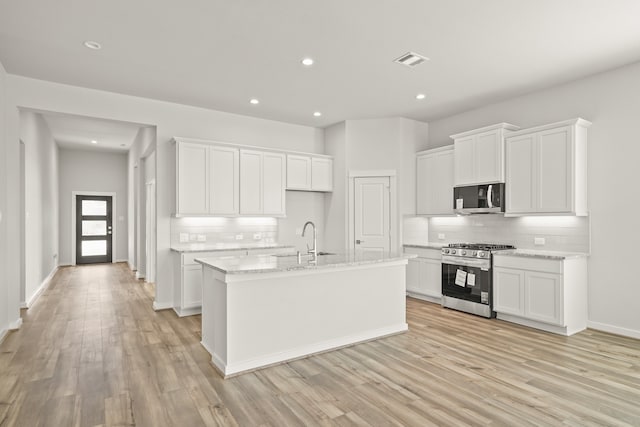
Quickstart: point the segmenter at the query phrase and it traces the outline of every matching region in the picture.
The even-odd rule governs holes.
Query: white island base
[[[329,265],[297,268],[283,271],[230,273],[204,260],[199,260],[203,265],[202,344],[212,356],[212,362],[225,378],[232,375],[364,341],[402,332],[407,330],[405,306],[405,275],[407,259],[397,259],[357,265]]]

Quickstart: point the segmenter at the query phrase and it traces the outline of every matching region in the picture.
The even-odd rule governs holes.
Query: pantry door
[[[354,208],[354,224],[355,238],[354,247],[356,253],[371,252],[381,255],[387,255],[390,251],[390,177],[355,177],[354,182],[355,191]]]
[[[112,218],[112,196],[100,196],[76,195],[76,264],[107,263],[112,263],[112,239],[113,235]]]

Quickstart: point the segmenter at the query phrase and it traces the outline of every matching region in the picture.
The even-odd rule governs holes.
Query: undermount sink
[[[284,253],[282,254],[277,254],[274,256],[281,257],[295,257],[298,255],[295,253]],[[336,255],[336,253],[324,252],[318,252],[318,256]],[[304,258],[311,257],[311,254],[307,253],[301,253],[300,256]]]

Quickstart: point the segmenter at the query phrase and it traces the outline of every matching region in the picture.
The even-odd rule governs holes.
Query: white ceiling
[[[138,131],[142,125],[131,123],[63,114],[41,113],[47,123],[52,134],[59,147],[70,149],[80,149],[102,151],[126,152],[130,149]],[[92,140],[96,140],[96,144],[92,144]]]
[[[640,60],[640,0],[192,0],[184,3],[171,0],[22,0],[0,2],[0,60],[9,73],[294,123],[321,127],[347,119],[400,116],[427,121]],[[413,69],[391,62],[409,50],[428,56],[431,60]],[[82,45],[86,39],[102,43],[102,50],[92,51]],[[314,57],[316,64],[307,69],[299,63],[304,56]],[[426,93],[426,100],[415,100],[416,93]],[[252,97],[260,99],[260,105],[249,105]],[[312,117],[313,111],[322,111],[322,117]]]

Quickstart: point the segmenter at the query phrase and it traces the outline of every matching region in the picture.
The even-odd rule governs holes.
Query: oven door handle
[[[442,265],[448,264],[454,267],[458,266],[475,267],[487,271],[490,269],[490,261],[483,259],[473,259],[456,257],[444,255],[442,257]]]

